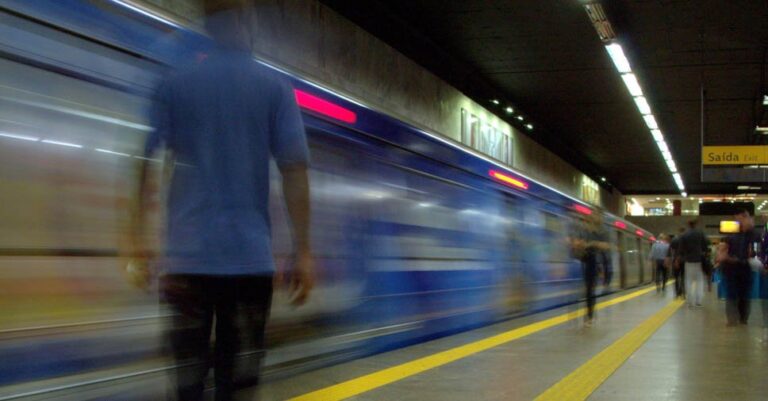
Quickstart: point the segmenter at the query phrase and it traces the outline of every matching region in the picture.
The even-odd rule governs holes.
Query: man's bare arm
[[[149,163],[145,160],[140,160],[136,165],[136,169],[138,178],[138,184],[131,200],[130,211],[130,217],[128,245],[128,254],[130,262],[127,268],[127,273],[132,284],[140,288],[145,288],[149,286],[151,275],[149,269],[148,262],[150,257],[149,248],[145,237],[146,231],[147,209],[147,205],[151,196],[150,189],[148,184],[149,170]]]
[[[306,301],[314,284],[314,269],[311,256],[310,235],[310,197],[307,167],[302,164],[289,164],[280,167],[282,178],[282,188],[291,222],[296,255],[295,265],[292,273],[291,284],[292,289],[295,293],[293,303],[299,305]]]

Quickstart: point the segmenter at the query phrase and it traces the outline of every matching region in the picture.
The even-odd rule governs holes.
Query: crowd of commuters
[[[728,326],[747,325],[749,320],[751,300],[756,297],[760,298],[763,316],[764,336],[768,341],[768,230],[756,230],[753,218],[747,210],[739,210],[734,216],[734,220],[738,223],[739,231],[728,235],[714,247],[702,230],[698,228],[696,219],[689,221],[687,229],[680,228],[678,235],[659,234],[657,241],[653,244],[649,257],[654,266],[656,287],[658,292],[664,292],[670,273],[675,280],[675,296],[686,300],[689,307],[693,308],[702,306],[705,289],[711,290],[715,277],[719,277],[720,287],[719,295],[725,299],[726,321]],[[755,276],[759,280],[755,284]]]

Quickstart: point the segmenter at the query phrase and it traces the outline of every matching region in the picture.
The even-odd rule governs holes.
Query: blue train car
[[[148,130],[145,112],[155,83],[167,69],[199,59],[209,42],[203,34],[120,1],[48,0],[0,0],[0,239],[0,377],[0,400],[45,393],[63,399],[103,399],[105,391],[120,392],[122,399],[143,399],[161,389],[171,362],[162,355],[162,330],[168,316],[152,294],[129,289],[121,273],[125,261],[119,256],[127,217],[125,210],[134,183],[133,168]],[[569,252],[568,237],[585,215],[602,212],[438,135],[425,132],[297,76],[281,70],[293,83],[304,117],[311,148],[312,238],[319,282],[308,306],[291,309],[285,291],[276,292],[269,332],[268,376],[284,375],[477,327],[518,315],[579,301],[583,296],[580,264]],[[605,292],[639,285],[652,279],[646,258],[651,234],[607,213],[603,218],[612,238],[614,279]],[[291,245],[279,192],[271,193],[275,250],[279,264],[289,267]]]

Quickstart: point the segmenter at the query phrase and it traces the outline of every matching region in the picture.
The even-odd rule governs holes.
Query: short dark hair
[[[687,223],[690,228],[695,228],[698,222],[698,220],[696,219],[692,219],[687,222]]]
[[[242,9],[245,5],[243,0],[203,0],[203,8],[205,15],[209,16],[218,12],[231,9]]]

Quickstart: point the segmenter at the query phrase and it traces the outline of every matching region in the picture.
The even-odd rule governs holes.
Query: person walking
[[[271,304],[275,266],[271,249],[270,217],[268,207],[270,157],[275,159],[282,177],[282,188],[292,226],[294,258],[291,274],[294,304],[299,305],[307,300],[314,283],[314,269],[310,252],[309,219],[308,146],[300,113],[290,84],[274,72],[254,62],[249,46],[248,24],[241,1],[204,1],[206,16],[205,27],[215,43],[202,60],[182,67],[165,78],[158,87],[151,117],[154,129],[147,138],[145,155],[149,158],[162,146],[171,153],[173,171],[167,202],[166,252],[159,262],[161,296],[173,313],[171,329],[167,333],[177,368],[173,373],[173,394],[168,397],[180,401],[203,400],[204,382],[211,362],[213,368],[216,401],[253,398],[264,353],[264,331]],[[143,237],[148,199],[152,196],[148,179],[148,163],[144,160],[140,167],[139,186],[131,231],[133,256],[129,271],[134,282],[141,286],[148,285],[150,277],[148,245]],[[211,330],[215,330],[215,348],[210,349]]]
[[[661,292],[665,291],[668,272],[666,265],[666,260],[669,250],[668,236],[662,233],[652,246],[649,258],[655,267],[655,280],[657,292]]]
[[[705,286],[703,262],[706,257],[709,245],[709,241],[703,231],[697,228],[697,220],[693,219],[688,222],[688,230],[680,237],[679,248],[679,253],[684,264],[685,280],[685,291],[689,307],[701,306]]]
[[[603,225],[603,220],[600,213],[594,213],[586,218],[583,230],[574,244],[576,254],[580,255],[582,263],[587,309],[587,314],[585,320],[585,326],[590,327],[594,320],[594,314],[596,299],[595,289],[599,275],[599,266],[601,262],[605,263],[609,249],[607,233]]]
[[[684,279],[685,275],[684,266],[682,262],[680,250],[680,240],[686,228],[680,228],[677,236],[672,237],[669,248],[668,257],[668,267],[672,272],[675,279],[675,298],[685,298],[685,290]]]
[[[740,232],[730,235],[721,245],[718,251],[718,261],[722,269],[725,285],[727,326],[734,326],[739,323],[744,325],[748,323],[750,312],[750,299],[752,288],[752,270],[749,263],[749,259],[755,256],[755,249],[760,240],[755,234],[753,221],[748,211],[742,209],[733,216],[740,226]]]

